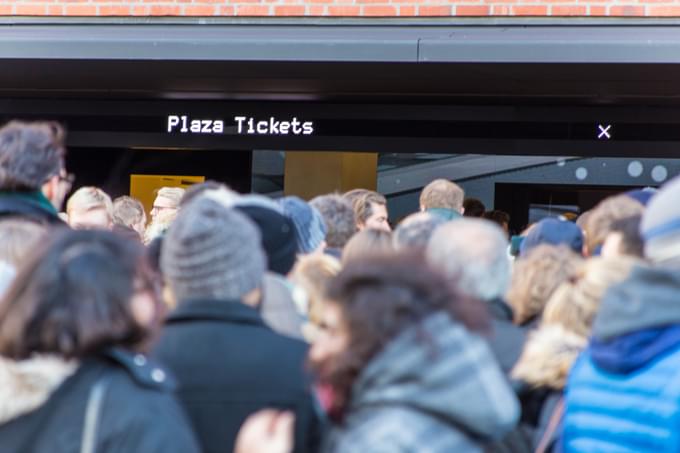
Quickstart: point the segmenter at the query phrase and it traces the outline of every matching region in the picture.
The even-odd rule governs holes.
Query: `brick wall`
[[[29,16],[280,16],[343,16],[347,17],[412,16],[587,16],[593,17],[612,16],[621,17],[632,16],[663,17],[673,16],[680,17],[680,0],[0,0],[0,15]]]

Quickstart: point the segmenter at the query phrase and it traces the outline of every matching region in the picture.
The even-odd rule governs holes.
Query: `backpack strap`
[[[535,453],[544,453],[549,452],[554,441],[554,437],[559,427],[563,417],[565,407],[564,396],[562,396],[558,401],[555,408],[552,413],[547,427],[541,438],[540,442],[536,448]]]
[[[97,446],[97,434],[102,408],[109,382],[109,377],[105,375],[98,379],[90,390],[85,415],[81,443],[80,453],[95,453]]]

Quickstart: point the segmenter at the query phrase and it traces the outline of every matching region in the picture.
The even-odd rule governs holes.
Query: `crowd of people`
[[[453,182],[439,178],[424,187],[414,213],[395,223],[390,220],[386,197],[367,189],[318,196],[308,202],[292,195],[276,200],[254,194],[240,194],[213,180],[184,189],[167,187],[158,190],[148,220],[142,203],[126,195],[113,199],[99,187],[82,187],[72,192],[74,178],[65,167],[64,133],[58,124],[12,122],[0,129],[0,452],[160,453],[409,452],[668,452],[680,450],[680,304],[675,299],[680,286],[680,178],[659,189],[635,190],[608,198],[576,218],[545,217],[510,239],[508,213],[490,210]]]

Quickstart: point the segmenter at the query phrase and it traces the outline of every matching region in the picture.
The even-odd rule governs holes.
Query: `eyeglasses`
[[[58,176],[60,182],[65,182],[71,185],[75,182],[75,175],[71,173],[60,173]]]

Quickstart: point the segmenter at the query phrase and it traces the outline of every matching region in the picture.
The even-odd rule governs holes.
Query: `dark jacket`
[[[514,427],[519,417],[519,403],[484,341],[451,319],[450,314],[439,312],[430,316],[420,324],[402,332],[369,362],[353,386],[349,408],[344,423],[336,428],[328,440],[325,451],[332,453],[426,452],[431,453],[470,452],[481,451],[481,442],[500,437]]]
[[[208,301],[185,301],[169,316],[164,330],[155,350],[156,357],[171,369],[179,384],[178,395],[190,418],[204,453],[231,452],[239,429],[246,417],[259,409],[270,407],[294,410],[296,415],[295,452],[312,452],[317,450],[320,436],[316,406],[304,371],[307,347],[303,342],[276,333],[266,326],[257,310],[239,302]]]
[[[105,356],[86,360],[71,374],[67,375],[53,390],[39,387],[49,387],[50,379],[56,379],[54,364],[43,366],[50,361],[39,357],[25,362],[13,362],[9,368],[3,367],[0,385],[16,387],[12,401],[3,400],[0,409],[4,421],[0,426],[0,452],[43,453],[47,452],[76,453],[80,451],[84,417],[91,389],[102,376],[106,376],[107,388],[101,407],[97,434],[96,453],[199,453],[198,445],[183,412],[172,394],[173,385],[167,374],[151,364],[142,356],[136,356],[120,351],[113,351]],[[47,400],[33,409],[34,403],[47,396]]]
[[[35,192],[0,192],[0,219],[12,217],[22,218],[43,224],[51,224],[64,225],[63,221],[60,219],[56,210],[48,199],[40,192],[37,191]]]
[[[606,293],[595,321],[590,345],[574,366],[568,381],[562,443],[563,449],[568,452],[592,451],[607,452],[676,452],[680,450],[680,324],[680,275],[676,269],[656,269],[640,265],[634,267],[627,280],[609,289]]]
[[[491,319],[492,333],[489,340],[489,344],[493,353],[505,374],[509,375],[513,367],[519,358],[526,340],[526,331],[512,323],[513,316],[511,308],[502,299],[495,299],[487,302],[487,306]]]

